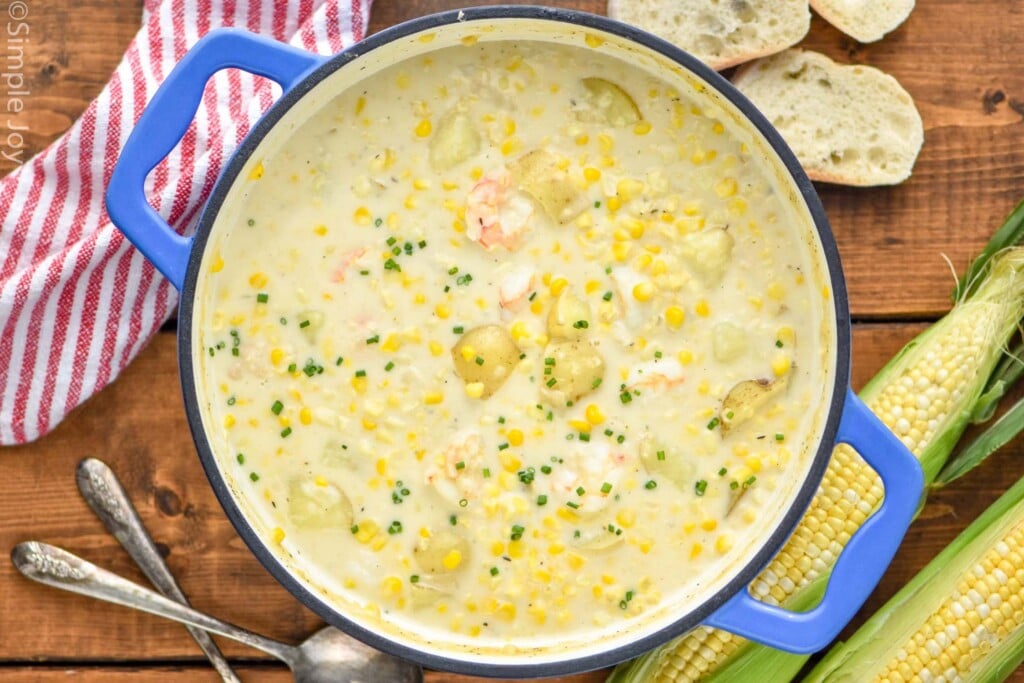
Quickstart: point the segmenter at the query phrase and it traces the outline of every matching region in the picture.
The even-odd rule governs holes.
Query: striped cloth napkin
[[[168,318],[176,304],[176,292],[110,222],[103,205],[104,190],[120,150],[145,105],[170,69],[202,35],[219,26],[237,26],[322,54],[332,54],[364,37],[372,0],[146,0],[141,27],[109,83],[70,130],[55,143],[0,182],[0,444],[25,443],[45,434],[71,410],[113,380]],[[194,124],[175,152],[152,173],[146,185],[149,200],[180,233],[190,229],[221,168],[239,142],[274,99],[270,81],[234,70],[219,73],[208,87]]]

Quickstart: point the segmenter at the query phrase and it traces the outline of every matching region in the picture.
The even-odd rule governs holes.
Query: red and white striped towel
[[[103,205],[103,194],[115,161],[135,121],[169,70],[202,35],[219,26],[238,26],[323,54],[332,54],[365,36],[372,0],[146,0],[142,26],[107,86],[69,131],[40,154],[0,182],[0,444],[24,443],[45,434],[71,410],[114,379],[166,320],[176,304],[176,292],[110,222]],[[146,186],[149,199],[179,232],[190,229],[225,160],[273,100],[270,81],[233,70],[219,73],[208,87],[194,125],[173,154],[152,173]]]

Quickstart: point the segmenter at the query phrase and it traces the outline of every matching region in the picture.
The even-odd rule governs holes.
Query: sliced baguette
[[[810,0],[810,4],[817,13],[828,22],[844,33],[863,43],[878,41],[905,21],[915,6],[914,0]]]
[[[639,27],[663,38],[689,52],[716,70],[722,69],[763,56],[778,52],[799,42],[808,33],[810,22],[809,0],[608,0],[608,13],[610,17]]]
[[[839,65],[820,53],[793,49],[746,65],[735,74],[734,83],[764,114],[779,131],[811,179],[854,186],[893,185],[908,178],[923,142],[923,123],[911,97],[894,78],[872,67],[857,65]]]

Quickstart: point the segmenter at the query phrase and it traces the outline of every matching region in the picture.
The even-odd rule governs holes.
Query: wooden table
[[[960,270],[1024,193],[1024,77],[1018,38],[1024,26],[1024,0],[922,0],[907,23],[881,43],[861,46],[815,17],[805,45],[845,62],[869,63],[894,74],[915,98],[925,122],[926,142],[911,180],[899,187],[869,189],[819,188],[838,240],[849,284],[854,323],[854,386],[859,387],[904,343],[948,308],[952,279],[944,255]],[[33,444],[0,452],[0,549],[34,537],[65,546],[117,572],[141,580],[138,570],[80,500],[72,480],[76,463],[84,456],[103,457],[121,476],[185,591],[199,608],[273,637],[295,643],[318,627],[318,620],[282,589],[245,549],[213,496],[194,453],[179,397],[173,323],[114,384],[84,405],[50,435]],[[163,620],[45,588],[21,579],[7,562],[0,562],[0,676],[12,681],[64,680],[70,672],[86,681],[172,681],[217,680],[184,629]],[[25,101],[26,159],[66,129],[105,82],[140,23],[140,0],[52,0],[28,5],[31,41],[25,52],[25,71],[32,93]],[[950,489],[934,493],[864,613],[877,607],[1024,472],[1023,444],[1018,442]],[[376,0],[371,30],[431,11],[458,7],[456,0]],[[226,641],[223,648],[246,680],[287,680],[286,669],[261,654]],[[549,3],[603,13],[604,0],[565,0]],[[603,681],[603,671],[562,680],[578,683]],[[432,683],[471,680],[432,672]],[[16,165],[0,159],[0,174]],[[8,5],[0,1],[0,17],[6,17]]]

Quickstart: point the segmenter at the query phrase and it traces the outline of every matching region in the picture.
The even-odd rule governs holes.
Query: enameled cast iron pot
[[[330,623],[380,649],[436,669],[488,676],[550,676],[607,666],[635,656],[703,623],[785,650],[807,654],[825,646],[853,616],[882,576],[911,520],[923,484],[917,460],[849,389],[850,327],[847,298],[835,242],[814,189],[782,139],[759,112],[725,80],[687,53],[647,33],[602,17],[561,9],[506,6],[462,10],[428,16],[385,30],[336,55],[325,58],[237,30],[216,31],[199,42],[173,70],[146,109],[123,150],[106,194],[111,219],[180,291],[179,362],[188,419],[206,473],[231,522],[259,560],[297,598]],[[551,40],[590,33],[679,68],[733,108],[777,155],[780,172],[787,177],[798,209],[814,223],[833,295],[836,359],[831,397],[817,449],[798,484],[792,506],[779,512],[776,528],[716,593],[682,611],[672,623],[589,646],[586,650],[479,659],[414,642],[402,642],[348,618],[279,558],[245,515],[217,461],[202,422],[202,401],[196,376],[193,319],[197,282],[206,244],[233,185],[263,141],[278,126],[295,126],[287,116],[300,103],[329,100],[320,85],[357,80],[361,71],[394,61],[396,45],[424,53],[469,34],[524,38],[540,26]],[[178,236],[146,201],[144,179],[182,137],[199,105],[205,82],[218,70],[234,66],[275,80],[285,92],[234,153],[213,191],[192,237]],[[815,494],[835,443],[850,443],[880,475],[887,493],[881,507],[851,539],[837,562],[821,605],[805,613],[790,612],[753,599],[746,587],[786,542]],[[435,41],[429,47],[414,38],[425,31],[455,38]]]

